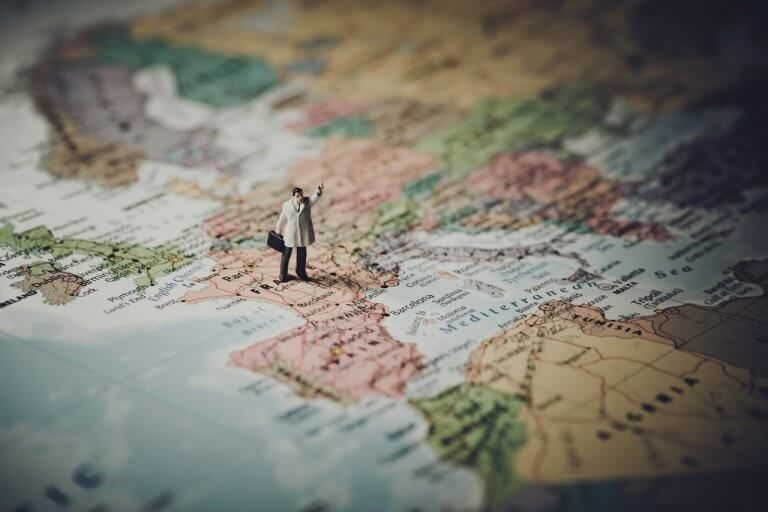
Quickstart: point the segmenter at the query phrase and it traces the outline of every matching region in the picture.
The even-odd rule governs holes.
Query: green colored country
[[[57,239],[47,227],[40,226],[16,234],[11,225],[0,226],[0,247],[6,247],[14,251],[19,251],[26,255],[47,255],[55,259],[63,258],[73,255],[80,255],[98,257],[105,261],[99,267],[110,272],[112,281],[133,276],[138,287],[146,287],[154,284],[158,278],[173,272],[190,263],[192,259],[175,246],[163,245],[151,248],[125,243],[102,242],[77,239]]]
[[[436,171],[418,179],[405,183],[403,187],[401,196],[382,203],[378,208],[379,217],[371,234],[374,235],[390,231],[402,231],[407,230],[419,224],[423,214],[420,201],[430,194],[442,177],[442,172]]]
[[[349,138],[361,138],[368,137],[372,134],[372,130],[370,122],[364,118],[356,116],[351,117],[342,117],[314,127],[304,132],[307,136],[315,138],[324,138],[333,136]]]
[[[442,172],[433,172],[417,179],[406,183],[403,187],[403,195],[406,199],[415,200],[429,196],[435,188],[442,177]]]
[[[431,398],[413,400],[412,405],[416,407],[429,423],[428,442],[441,458],[453,464],[470,468],[479,475],[484,485],[486,506],[494,508],[507,501],[510,496],[523,487],[523,483],[516,476],[514,470],[514,457],[525,441],[524,425],[516,418],[523,404],[519,399],[473,384],[461,384]]]
[[[610,106],[610,95],[600,87],[587,84],[572,84],[548,91],[535,98],[486,99],[480,102],[459,125],[419,141],[418,147],[435,155],[444,165],[451,176],[460,177],[472,170],[487,164],[494,155],[502,151],[541,147],[560,149],[565,138],[582,134],[600,123]]]
[[[31,264],[26,266],[26,270],[29,276],[35,277],[51,273],[61,272],[56,266],[49,262],[44,261]]]
[[[439,222],[441,226],[455,227],[462,228],[459,226],[454,226],[464,219],[473,215],[479,211],[478,207],[469,203],[455,210],[443,212],[439,213]],[[465,230],[468,231],[472,230]]]
[[[277,73],[264,59],[252,57],[237,57],[221,55],[191,47],[179,46],[159,39],[143,40],[133,40],[124,29],[112,28],[94,33],[91,39],[98,59],[108,64],[137,68],[159,65],[168,66],[177,77],[178,96],[220,108],[236,106],[247,102],[278,83]]]
[[[382,203],[378,209],[379,217],[373,232],[375,234],[390,231],[403,231],[408,229],[417,224],[421,217],[421,212],[418,203],[400,198]]]

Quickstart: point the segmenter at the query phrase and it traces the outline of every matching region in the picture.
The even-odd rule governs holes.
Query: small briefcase
[[[283,237],[275,231],[269,231],[267,238],[267,245],[271,248],[277,251],[282,253],[285,247]]]

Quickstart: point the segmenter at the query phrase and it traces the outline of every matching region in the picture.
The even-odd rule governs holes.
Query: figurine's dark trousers
[[[306,268],[306,263],[307,251],[306,247],[296,247],[297,252],[296,263],[296,272],[299,278],[305,280],[307,279]],[[292,254],[292,247],[286,246],[282,254],[280,269],[280,280],[284,280],[287,279],[289,262]]]

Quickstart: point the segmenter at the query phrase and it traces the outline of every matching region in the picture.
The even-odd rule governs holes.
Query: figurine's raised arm
[[[313,206],[319,199],[323,192],[324,187],[324,183],[322,181],[321,183],[317,188],[316,190],[309,199],[310,206]]]

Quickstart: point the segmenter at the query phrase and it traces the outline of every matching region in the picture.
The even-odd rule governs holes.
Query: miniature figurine
[[[301,188],[297,187],[292,189],[292,197],[283,203],[280,215],[275,230],[278,234],[283,235],[285,247],[282,254],[279,279],[282,283],[289,281],[288,266],[294,246],[297,252],[296,263],[296,273],[300,280],[306,281],[310,279],[306,272],[307,247],[316,241],[311,216],[311,208],[319,199],[323,192],[325,184],[321,183],[310,197],[305,197]]]

